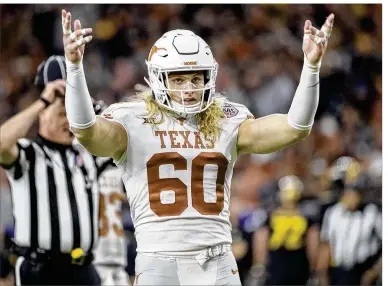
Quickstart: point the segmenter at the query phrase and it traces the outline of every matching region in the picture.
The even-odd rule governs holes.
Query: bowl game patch
[[[223,111],[227,118],[230,118],[236,116],[238,113],[239,112],[237,108],[230,104],[226,103],[223,106]]]

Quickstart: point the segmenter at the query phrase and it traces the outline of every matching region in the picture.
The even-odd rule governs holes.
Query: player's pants
[[[136,270],[136,275],[134,285],[236,285],[241,286],[241,284],[236,261],[228,244],[229,248],[224,248],[220,246],[215,246],[205,250],[200,255],[200,257],[171,257],[157,254],[141,253],[137,255],[135,266]]]
[[[98,265],[94,265],[100,277],[102,286],[119,286],[124,285],[122,286],[130,285],[128,276],[123,266],[118,266]]]

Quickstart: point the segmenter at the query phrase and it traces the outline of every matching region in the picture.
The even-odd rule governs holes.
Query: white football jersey
[[[100,158],[96,158],[99,193],[99,242],[95,252],[95,256],[94,263],[97,264],[126,266],[127,262],[127,245],[124,232],[121,216],[122,203],[126,201],[126,197],[123,188],[123,184],[121,176],[122,172],[115,166],[112,159],[108,158]]]
[[[141,101],[115,104],[106,109],[103,116],[108,119],[116,121],[122,124],[128,133],[128,147],[121,159],[115,162],[122,172],[135,228],[135,233],[139,252],[157,252],[172,255],[195,255],[201,250],[210,246],[223,243],[231,243],[231,224],[229,220],[230,188],[234,164],[237,158],[236,142],[240,124],[248,118],[253,117],[246,107],[242,105],[226,101],[223,106],[226,117],[223,121],[221,137],[214,145],[209,147],[192,119],[178,119],[170,117],[164,117],[163,123],[156,125],[149,124],[154,120],[159,121],[160,115],[155,118],[148,117],[145,103]]]

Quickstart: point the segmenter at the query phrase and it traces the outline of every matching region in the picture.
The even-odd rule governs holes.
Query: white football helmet
[[[189,30],[173,30],[164,34],[152,47],[146,62],[148,68],[149,80],[145,79],[152,90],[155,100],[161,105],[175,112],[181,116],[185,117],[191,114],[196,114],[205,110],[212,104],[214,100],[216,76],[217,76],[218,65],[213,56],[210,48],[204,40]],[[181,71],[205,71],[205,85],[200,87],[191,87],[189,91],[198,91],[202,92],[201,100],[198,103],[190,105],[184,103],[183,93],[188,91],[187,89],[183,90],[171,89],[167,81],[169,73]],[[173,101],[169,95],[169,92],[180,92],[182,101],[178,102]]]

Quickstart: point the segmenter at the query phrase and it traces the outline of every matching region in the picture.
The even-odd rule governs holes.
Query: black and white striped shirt
[[[354,211],[347,210],[340,202],[327,208],[324,214],[321,229],[321,240],[330,244],[331,250],[331,255],[335,266],[350,269],[358,264],[362,264],[371,258],[379,254],[381,250],[382,234],[382,213],[377,205],[370,203],[360,206],[358,210]]]
[[[96,180],[96,168],[93,157],[82,149],[69,145],[56,144],[40,137],[35,142],[25,139],[18,140],[19,156],[11,166],[4,166],[12,190],[13,212],[15,223],[15,241],[18,246],[36,248],[67,253],[76,248],[81,248],[86,252],[90,252],[95,246],[98,236],[98,192]]]

